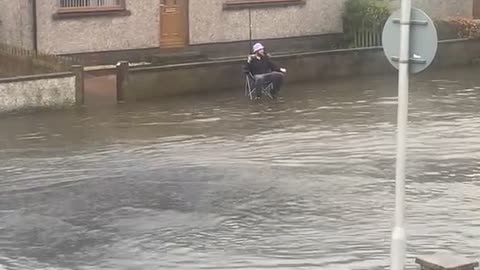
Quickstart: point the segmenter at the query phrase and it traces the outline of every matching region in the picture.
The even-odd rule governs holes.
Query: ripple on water
[[[213,98],[180,99],[170,102],[117,108],[110,116],[91,113],[42,114],[1,119],[10,127],[2,130],[0,160],[0,269],[235,269],[384,269],[389,263],[391,225],[394,205],[396,106],[396,80],[375,80],[344,81],[286,88],[281,101],[241,102],[230,94]],[[469,71],[452,78],[442,74],[417,78],[412,87],[410,106],[406,197],[407,201],[408,269],[414,268],[414,256],[446,249],[474,258],[480,256],[480,211],[477,200],[480,154],[480,118],[477,114],[479,87],[463,81],[461,76],[477,77]]]

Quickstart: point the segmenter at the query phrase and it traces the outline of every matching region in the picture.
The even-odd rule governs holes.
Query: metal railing
[[[34,74],[59,72],[70,71],[72,65],[81,64],[81,61],[72,57],[60,56],[36,52],[32,50],[21,48],[14,46],[0,43],[0,77],[30,75]]]
[[[382,32],[376,29],[357,29],[354,33],[353,42],[353,46],[358,48],[367,47],[373,47],[382,46]]]

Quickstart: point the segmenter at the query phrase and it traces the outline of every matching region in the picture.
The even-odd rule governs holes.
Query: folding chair
[[[250,100],[254,100],[254,95],[257,89],[253,87],[255,84],[255,80],[254,76],[250,73],[246,73],[245,94],[245,96],[249,96]],[[273,89],[273,82],[264,82],[266,83],[262,86],[261,93],[262,95],[266,95],[272,99],[274,99],[272,95],[271,96],[271,92]]]

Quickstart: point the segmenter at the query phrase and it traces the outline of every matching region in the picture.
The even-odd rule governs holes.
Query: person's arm
[[[271,70],[274,71],[285,73],[286,73],[286,69],[284,68],[280,68],[276,63],[271,60],[270,55],[268,55],[268,59],[269,65]]]
[[[243,72],[246,73],[251,73],[251,63],[252,57],[253,56],[249,55],[246,62],[243,66]]]
[[[271,60],[270,56],[268,55],[267,61],[268,59],[269,66],[272,71],[276,71],[280,72],[281,71],[277,64]]]

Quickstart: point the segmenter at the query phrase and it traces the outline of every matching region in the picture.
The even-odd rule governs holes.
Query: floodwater
[[[384,269],[389,265],[390,240],[394,203],[396,104],[396,77],[372,77],[297,85],[287,84],[279,101],[250,102],[244,98],[242,91],[169,99],[126,105],[6,115],[0,117],[0,269],[100,269],[104,270],[211,269]],[[415,269],[414,256],[446,249],[474,259],[480,258],[480,182],[480,84],[479,69],[459,69],[422,75],[413,80],[410,98],[407,197],[408,268]]]

